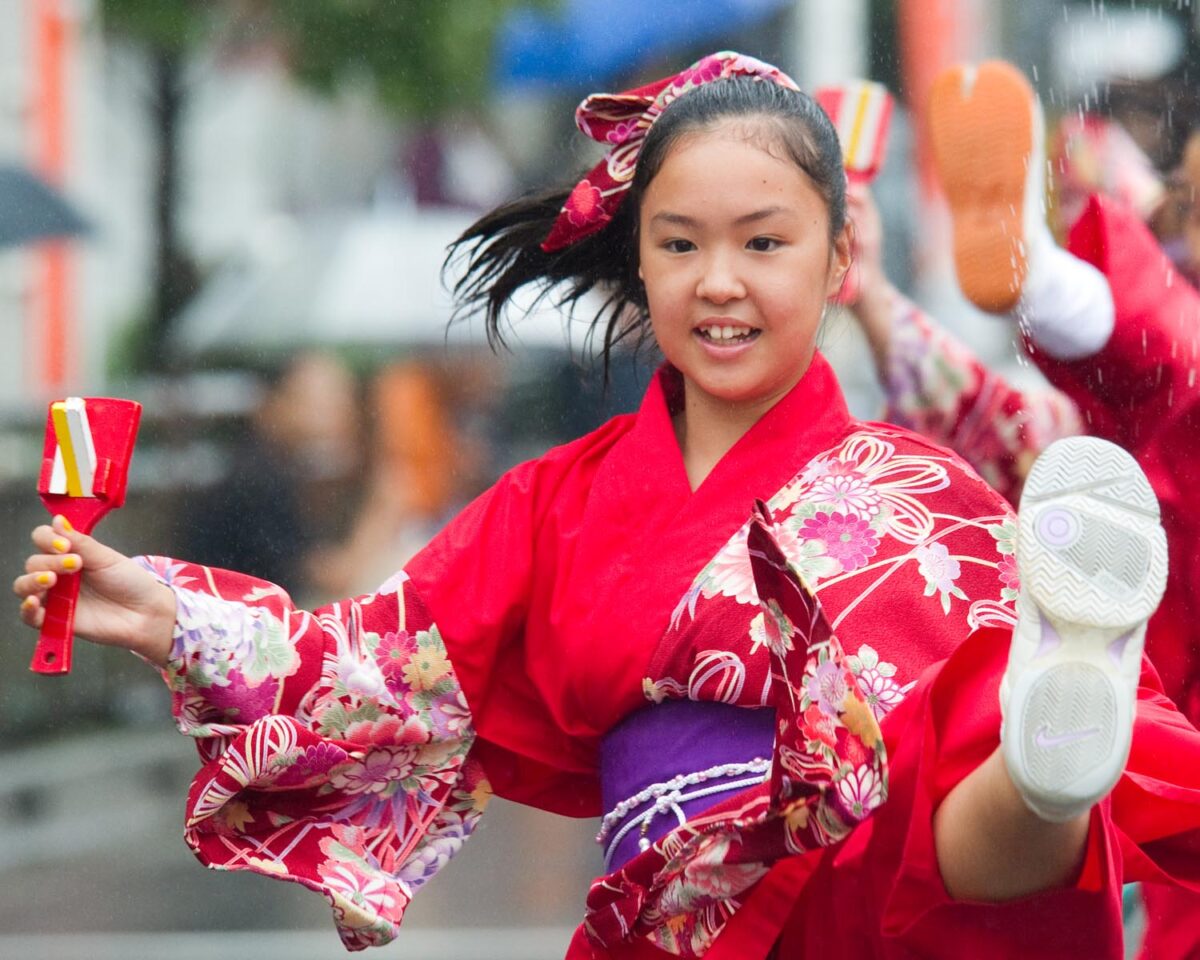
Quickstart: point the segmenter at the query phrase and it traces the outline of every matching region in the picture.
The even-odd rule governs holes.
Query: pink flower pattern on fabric
[[[952,620],[964,636],[981,623],[1013,623],[1011,600],[997,595],[1015,529],[1010,511],[984,517],[960,517],[946,512],[944,493],[955,470],[957,483],[980,483],[971,472],[934,447],[894,435],[877,425],[870,434],[855,434],[814,458],[765,505],[767,512],[739,530],[700,573],[673,613],[667,648],[683,650],[653,665],[642,686],[651,701],[680,696],[746,704],[748,691],[763,690],[762,703],[781,712],[771,790],[747,791],[674,831],[616,875],[598,881],[589,900],[587,928],[593,942],[613,944],[640,936],[681,957],[702,957],[738,908],[755,873],[745,871],[745,845],[753,844],[762,867],[771,863],[768,823],[782,816],[780,850],[789,855],[835,842],[887,800],[886,762],[879,726],[916,686],[916,675],[882,658],[874,644],[861,642],[844,652],[833,629],[863,601],[886,588],[905,598],[905,615],[930,622],[933,633]],[[810,614],[788,612],[779,582],[765,588],[760,568],[764,548],[751,549],[748,536],[757,527],[786,561],[793,596],[831,597],[836,618],[819,629],[794,622]],[[727,629],[735,603],[756,607],[742,648],[710,631]],[[701,874],[675,871],[686,857],[705,857],[704,884],[687,885]],[[688,913],[671,913],[671,903],[690,903]],[[718,857],[725,857],[726,882],[716,882],[723,866]],[[926,500],[935,495],[941,504],[936,513]]]
[[[412,775],[417,752],[413,746],[394,748],[379,747],[366,753],[360,761],[340,766],[331,772],[330,785],[333,789],[342,791],[348,794],[367,793],[380,793],[394,788],[395,784]]]
[[[204,763],[188,797],[185,838],[201,861],[222,870],[246,870],[295,881],[322,892],[330,902],[341,939],[352,951],[394,940],[413,890],[436,872],[465,843],[491,794],[479,764],[468,756],[475,737],[471,718],[438,632],[403,574],[392,578],[383,593],[335,604],[311,614],[295,611],[282,590],[241,574],[143,557],[140,562],[175,590],[179,609],[172,658],[165,671],[179,728],[195,737]],[[301,662],[318,665],[302,687],[295,686]]]
[[[1005,593],[1011,593],[1014,600],[1020,586],[1020,578],[1015,556],[1002,556],[998,564],[998,574]]]
[[[853,686],[853,679],[841,665],[831,660],[820,664],[810,677],[806,686],[808,697],[815,702],[822,713],[828,716],[836,716],[849,691]]]
[[[824,544],[826,554],[837,560],[844,572],[851,572],[865,565],[875,553],[879,544],[879,539],[865,519],[836,512],[827,514],[823,513],[805,520],[799,531],[799,537],[808,540],[817,540]]]
[[[884,798],[885,788],[883,780],[872,766],[863,763],[838,781],[837,788],[840,799],[847,808],[860,819],[881,804]]]
[[[965,600],[969,599],[957,584],[963,570],[958,559],[950,555],[946,544],[935,542],[918,546],[915,552],[918,562],[918,572],[926,579],[925,596],[938,595],[944,612],[949,612],[952,597]]]
[[[415,638],[406,631],[393,631],[383,635],[375,652],[375,658],[385,678],[392,680],[402,675],[403,668],[418,650]]]
[[[604,221],[610,218],[603,209],[603,197],[599,188],[586,180],[582,180],[572,191],[563,209],[572,224],[578,226]]]
[[[283,774],[276,779],[275,786],[297,786],[309,784],[314,778],[323,777],[334,767],[345,763],[350,756],[345,750],[333,743],[322,742],[308,746],[294,759],[287,766]]]
[[[637,133],[642,125],[636,120],[630,120],[618,123],[603,137],[605,141],[612,144],[622,144],[626,142]]]
[[[876,719],[881,720],[893,709],[901,703],[916,681],[902,685],[895,679],[897,668],[892,664],[881,661],[877,652],[870,645],[861,645],[856,655],[847,656],[847,664]]]
[[[832,507],[836,511],[852,517],[868,521],[880,513],[882,499],[864,475],[851,464],[834,461],[823,465],[824,469],[819,477],[812,484],[811,494],[814,502]]]

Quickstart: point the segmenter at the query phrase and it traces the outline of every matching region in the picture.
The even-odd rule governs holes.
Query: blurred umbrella
[[[219,270],[173,324],[172,348],[187,357],[246,349],[287,350],[306,345],[456,346],[486,343],[482,321],[477,317],[446,327],[453,308],[452,296],[442,283],[442,264],[447,245],[473,220],[471,216],[453,212],[373,212],[339,220],[322,220],[298,224],[287,220],[268,225],[252,243],[248,256]],[[569,334],[563,313],[546,302],[533,311],[513,310],[510,341],[516,349],[523,345],[566,349],[581,342],[580,333]],[[582,331],[582,321],[570,329]]]
[[[83,234],[89,230],[88,224],[59,193],[29,172],[14,165],[0,164],[0,247],[17,245],[45,239]]]
[[[718,42],[736,28],[753,25],[793,4],[795,0],[694,0],[685,4],[675,0],[562,0],[555,11],[520,8],[507,17],[498,34],[495,52],[496,80],[503,87],[546,85],[577,86],[606,83],[638,63],[707,41]]]

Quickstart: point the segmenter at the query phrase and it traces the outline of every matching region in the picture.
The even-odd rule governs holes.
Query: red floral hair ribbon
[[[767,63],[729,51],[722,51],[705,57],[680,73],[632,90],[614,94],[595,94],[586,98],[576,110],[576,122],[580,130],[592,139],[611,146],[609,152],[573,189],[541,247],[547,253],[562,249],[601,229],[612,219],[630,187],[647,132],[668,105],[692,89],[715,80],[746,75],[794,89],[799,88],[786,74]]]

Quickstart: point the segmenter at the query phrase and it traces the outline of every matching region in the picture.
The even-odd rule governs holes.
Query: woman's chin
[[[691,387],[712,401],[732,406],[754,406],[766,403],[771,403],[785,395],[803,376],[803,370],[789,376],[781,376],[777,370],[775,376],[767,376],[760,370],[756,371],[748,367],[738,370],[713,371],[709,369],[696,370],[694,375],[683,371],[686,380],[690,381]]]
[[[763,382],[761,378],[738,377],[701,377],[692,381],[693,388],[703,394],[709,401],[735,407],[753,406],[767,402],[780,394],[778,385]]]

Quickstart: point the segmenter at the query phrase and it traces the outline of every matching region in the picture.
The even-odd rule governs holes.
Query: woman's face
[[[826,203],[809,178],[793,161],[775,156],[761,144],[769,142],[753,121],[727,121],[709,130],[687,135],[674,145],[644,192],[640,209],[639,260],[654,334],[666,359],[683,374],[686,389],[729,404],[769,407],[795,385],[809,367],[826,299],[837,291],[850,261],[849,231],[844,228],[831,248]]]

